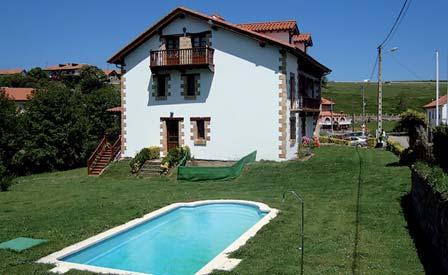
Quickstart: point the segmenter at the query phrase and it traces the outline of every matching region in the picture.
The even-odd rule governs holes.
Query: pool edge
[[[65,273],[72,269],[110,274],[129,275],[148,275],[148,273],[142,273],[122,270],[118,269],[106,268],[89,265],[73,263],[58,260],[86,248],[138,225],[165,214],[177,208],[184,207],[192,207],[210,204],[223,203],[236,203],[250,205],[257,207],[263,212],[268,212],[265,216],[246,231],[236,240],[195,273],[199,275],[211,273],[214,269],[229,270],[235,266],[240,262],[233,259],[228,258],[228,254],[240,248],[264,226],[277,216],[278,210],[270,207],[263,203],[253,201],[241,200],[233,200],[224,199],[220,200],[205,200],[190,202],[179,202],[171,204],[153,211],[139,218],[134,219],[121,225],[115,227],[50,254],[37,260],[36,263],[51,264],[57,266],[49,271],[55,273]]]

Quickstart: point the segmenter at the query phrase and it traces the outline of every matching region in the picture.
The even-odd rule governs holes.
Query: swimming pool
[[[100,272],[107,272],[115,274],[206,274],[217,268],[229,269],[239,262],[227,258],[227,254],[241,246],[265,224],[276,215],[277,211],[264,204],[255,202],[230,200],[219,200],[215,201],[202,201],[190,203],[176,203],[163,208],[123,225],[100,234],[82,242],[40,259],[39,262],[56,264],[55,272],[65,272],[72,268]]]

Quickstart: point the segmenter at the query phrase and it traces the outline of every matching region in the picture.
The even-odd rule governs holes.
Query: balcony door
[[[179,64],[179,37],[173,37],[166,37],[166,47],[167,51],[166,62],[167,65],[175,65]]]

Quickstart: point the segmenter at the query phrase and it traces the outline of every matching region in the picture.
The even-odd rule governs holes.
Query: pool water
[[[212,203],[193,207],[179,207],[156,218],[152,219],[61,259],[59,260],[75,263],[152,274],[194,274],[220,253],[267,214],[260,211],[258,207],[244,204],[232,203]]]

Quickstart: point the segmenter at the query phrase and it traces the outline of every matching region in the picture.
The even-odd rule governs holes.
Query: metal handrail
[[[196,47],[181,49],[154,50],[150,50],[150,66],[162,66],[185,65],[194,65],[209,64],[213,64],[214,49],[210,47],[206,46],[207,47]]]
[[[289,193],[293,194],[300,202],[301,204],[301,220],[300,233],[299,235],[301,239],[301,245],[299,249],[301,250],[301,270],[300,274],[303,275],[303,271],[304,249],[304,200],[302,196],[298,194],[293,190],[287,190],[289,191],[285,191],[282,196],[282,202],[283,204],[286,198],[286,194]]]

